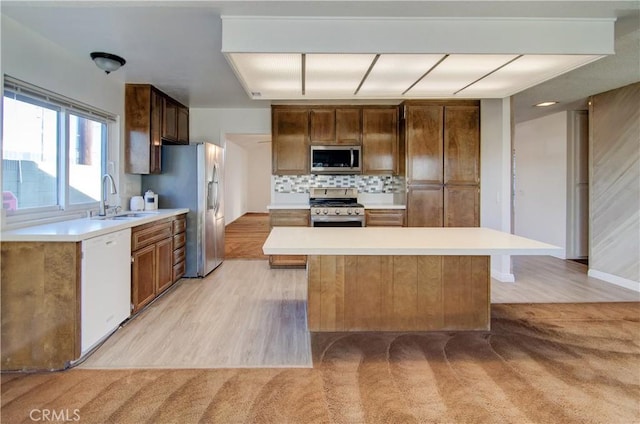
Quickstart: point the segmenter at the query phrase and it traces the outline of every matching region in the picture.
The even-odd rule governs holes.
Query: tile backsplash
[[[273,186],[276,193],[308,193],[310,187],[357,187],[359,193],[402,193],[404,190],[404,177],[400,176],[382,175],[277,175],[272,177],[274,178]]]

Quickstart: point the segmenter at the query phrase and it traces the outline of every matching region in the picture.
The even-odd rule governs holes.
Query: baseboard
[[[588,276],[594,278],[604,281],[608,283],[623,287],[640,293],[640,282],[635,281],[607,273],[592,269],[588,269]]]
[[[491,278],[493,278],[501,282],[515,282],[515,279],[514,274],[510,273],[505,273],[492,269],[491,272]]]

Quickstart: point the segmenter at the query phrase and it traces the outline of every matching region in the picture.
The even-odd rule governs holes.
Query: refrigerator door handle
[[[207,184],[207,195],[206,204],[207,210],[215,209],[215,200],[214,202],[215,197],[213,193],[213,187],[215,183],[212,181],[208,181]]]
[[[215,191],[213,207],[214,210],[217,214],[219,207],[219,185],[218,172],[218,168],[217,164],[214,164],[213,169],[213,179],[212,183],[215,184]]]

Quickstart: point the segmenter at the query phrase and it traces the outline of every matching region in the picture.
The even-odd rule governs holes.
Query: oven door
[[[364,216],[315,216],[311,215],[311,227],[365,227],[365,220]]]

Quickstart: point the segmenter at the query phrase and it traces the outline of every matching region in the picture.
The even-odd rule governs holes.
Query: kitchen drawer
[[[186,228],[186,219],[184,216],[180,216],[182,217],[179,217],[173,221],[173,235],[185,232]]]
[[[184,274],[185,270],[185,262],[184,260],[180,262],[173,266],[173,282],[175,282],[181,278]]]
[[[370,210],[365,210],[366,224],[364,224],[368,227],[379,226],[404,226],[404,222],[405,210],[389,209],[372,209]]]
[[[179,248],[174,250],[173,255],[173,264],[176,264],[180,262],[185,260],[186,256],[186,246],[183,245],[183,246]]]
[[[182,232],[184,233],[176,234],[173,238],[173,248],[174,250],[179,248],[185,245],[186,239],[186,233]]]
[[[283,209],[279,210],[270,210],[270,223],[271,227],[282,226],[309,226],[310,220],[310,211],[306,209],[297,210],[295,209]]]
[[[159,223],[147,224],[132,228],[131,241],[131,250],[135,251],[172,236],[172,226],[171,221],[164,221]]]

